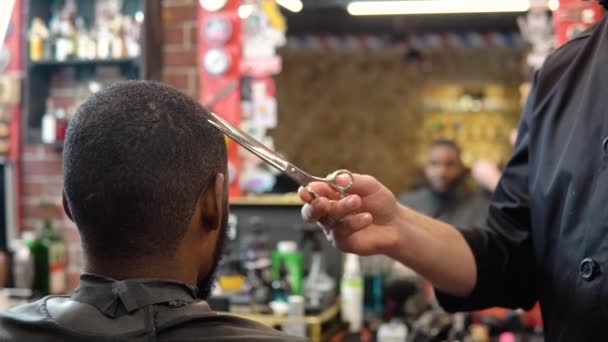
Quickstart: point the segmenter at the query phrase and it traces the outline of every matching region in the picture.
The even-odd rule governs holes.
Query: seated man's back
[[[82,274],[80,287],[71,297],[61,296],[49,296],[37,302],[12,309],[0,314],[0,340],[31,341],[41,340],[48,341],[217,341],[306,341],[279,332],[248,320],[213,312],[206,302],[196,298],[194,289],[182,283],[156,279],[138,279],[119,281],[91,274]]]
[[[130,81],[118,83],[92,96],[79,107],[68,128],[63,151],[63,171],[64,181],[63,204],[66,214],[76,225],[81,236],[85,269],[78,288],[71,297],[47,297],[35,303],[21,306],[0,313],[0,341],[304,341],[253,322],[212,312],[204,300],[209,296],[214,282],[214,275],[226,240],[228,221],[227,160],[224,136],[209,124],[210,114],[193,99],[171,87],[154,82]]]

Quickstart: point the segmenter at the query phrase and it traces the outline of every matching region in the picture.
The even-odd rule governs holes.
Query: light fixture
[[[241,19],[245,19],[249,17],[253,12],[254,8],[254,5],[250,4],[245,4],[238,7],[238,15]]]
[[[560,3],[559,5],[559,0],[551,0],[548,2],[548,6],[551,11],[555,11],[559,9]]]
[[[348,4],[347,9],[351,15],[397,15],[420,14],[444,14],[467,13],[494,13],[517,12],[525,12],[530,8],[530,4],[529,0],[409,0],[407,1],[354,1]]]
[[[303,7],[303,4],[301,0],[277,0],[276,2],[283,7],[287,9],[292,12],[296,13],[301,11]]]

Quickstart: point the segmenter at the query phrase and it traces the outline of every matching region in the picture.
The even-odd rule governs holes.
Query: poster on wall
[[[559,6],[553,13],[553,19],[555,30],[555,45],[558,47],[575,38],[602,18],[604,11],[600,4],[596,1],[574,0],[559,0]]]
[[[233,83],[239,84],[241,76],[239,68],[241,61],[242,50],[241,37],[241,21],[238,15],[238,10],[241,4],[241,0],[200,0],[198,8],[198,50],[199,88],[199,102],[204,103],[213,103],[210,109],[227,120],[234,125],[239,126],[241,121],[240,86],[231,87]],[[229,196],[233,198],[242,195],[239,183],[239,176],[241,172],[241,164],[238,145],[227,139],[228,157]],[[215,102],[214,100],[217,96],[228,88],[232,89]]]

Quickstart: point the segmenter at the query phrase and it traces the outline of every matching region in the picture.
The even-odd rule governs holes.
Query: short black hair
[[[208,123],[209,112],[193,99],[176,89],[158,82],[148,81],[123,81],[115,84],[93,95],[79,107],[69,125],[64,145],[63,158],[64,189],[69,209],[80,233],[85,254],[95,258],[112,258],[172,255],[183,237],[201,193],[214,182],[217,173],[227,171],[226,147],[223,135]]]
[[[461,149],[458,144],[454,141],[449,139],[438,139],[434,141],[433,141],[430,147],[430,151],[436,147],[448,147],[454,150],[457,154],[460,159],[461,153]]]

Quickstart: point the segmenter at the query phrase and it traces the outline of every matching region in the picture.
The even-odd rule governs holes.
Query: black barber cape
[[[0,313],[0,341],[169,341],[212,341],[223,342],[252,341],[257,342],[306,341],[306,339],[287,335],[257,323],[231,316],[214,313],[205,302],[196,299],[194,289],[182,283],[155,279],[138,279],[119,281],[92,274],[82,274],[79,287],[71,297],[61,296],[50,296],[33,303],[20,306]]]
[[[552,54],[535,77],[534,84],[520,124],[518,141],[493,198],[486,225],[479,229],[461,229],[462,233],[471,247],[477,264],[478,274],[477,285],[466,299],[438,294],[441,304],[450,311],[478,309],[493,306],[531,308],[536,301],[540,300],[545,326],[546,341],[608,341],[608,22],[605,15],[600,23]]]

